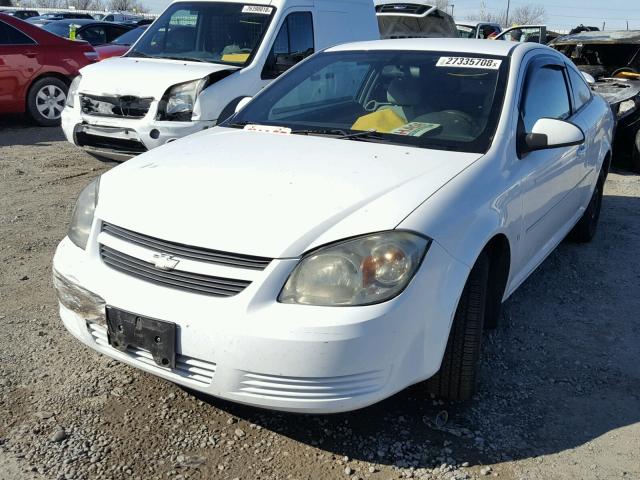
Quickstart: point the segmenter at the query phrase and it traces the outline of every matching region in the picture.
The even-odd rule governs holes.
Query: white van
[[[66,106],[62,115],[62,126],[68,140],[95,155],[118,160],[123,160],[190,134],[213,126],[232,115],[242,98],[254,95],[267,84],[291,67],[314,52],[336,44],[352,41],[378,39],[379,33],[373,2],[369,0],[252,0],[248,3],[232,0],[190,0],[173,2],[123,57],[106,60],[84,68],[71,85]]]

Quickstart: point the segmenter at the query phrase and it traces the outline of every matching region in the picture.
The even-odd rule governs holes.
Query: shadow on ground
[[[31,121],[23,116],[15,115],[0,115],[0,147],[11,146],[25,146],[39,147],[48,146],[52,142],[65,140],[61,127],[41,127],[37,126]]]
[[[640,422],[640,315],[640,271],[635,260],[640,250],[640,197],[607,196],[604,201],[603,214],[597,238],[589,245],[562,244],[505,305],[502,323],[498,329],[485,335],[485,351],[480,389],[473,401],[463,405],[436,405],[415,386],[381,403],[357,412],[327,416],[311,416],[268,412],[205,397],[201,399],[234,415],[301,442],[319,447],[336,455],[402,467],[426,467],[437,465],[449,457],[479,464],[535,457],[575,448],[616,429]],[[442,429],[434,428],[435,417],[443,410],[448,411],[449,421]],[[450,441],[453,453],[443,448],[444,440]]]

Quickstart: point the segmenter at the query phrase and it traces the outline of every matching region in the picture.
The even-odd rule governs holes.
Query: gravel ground
[[[424,396],[418,388],[409,389],[384,402],[359,412],[329,416],[300,416],[257,410],[210,398],[200,398],[172,384],[120,364],[83,347],[62,328],[51,283],[51,259],[57,243],[64,235],[75,197],[90,179],[112,167],[88,156],[64,142],[60,130],[16,126],[16,119],[0,120],[0,412],[0,479],[167,479],[387,479],[409,478],[432,479],[640,479],[640,267],[640,177],[623,173],[612,173],[607,184],[601,228],[592,245],[562,244],[507,303],[500,328],[486,335],[480,391],[472,401],[463,405],[446,404]]]

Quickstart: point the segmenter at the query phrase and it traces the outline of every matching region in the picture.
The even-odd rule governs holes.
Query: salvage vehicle
[[[123,160],[190,134],[209,128],[232,115],[241,98],[253,95],[291,67],[316,51],[341,42],[380,38],[372,0],[256,0],[249,3],[233,1],[204,1],[174,1],[145,32],[124,56],[83,69],[72,85],[68,103],[62,115],[62,126],[68,141],[99,157]]]
[[[617,161],[621,164],[630,162],[630,168],[634,171],[640,173],[640,31],[590,31],[561,37],[553,41],[548,45],[564,54],[574,62],[580,70],[593,77],[592,89],[608,101],[617,119],[614,147]]]
[[[458,36],[455,23],[452,17],[435,6],[422,0],[414,0],[410,2],[403,2],[395,0],[375,0],[375,6],[380,32],[380,38],[385,39],[412,38],[454,38]]]
[[[82,19],[93,20],[92,16],[88,14],[76,12],[70,12],[62,12],[48,13],[38,16],[31,17],[27,19],[28,22],[35,25],[41,27],[51,22],[67,19]]]
[[[51,22],[41,28],[47,31],[65,38],[69,38],[75,40],[85,40],[93,46],[108,44],[125,33],[131,30],[133,27],[108,22],[83,19],[68,19]]]
[[[519,26],[514,26],[503,31],[494,38],[497,40],[505,40],[519,42],[528,42],[546,44],[560,36],[561,35],[553,31],[549,31],[545,25],[523,25]]]
[[[40,15],[38,11],[32,10],[6,9],[8,10],[0,9],[0,12],[19,19],[24,20]]]
[[[64,39],[19,19],[0,13],[0,114],[11,113],[26,113],[38,124],[44,126],[56,126],[60,124],[61,113],[64,108],[68,89],[72,79],[78,75],[79,69],[98,60],[97,53],[88,43]]]
[[[467,20],[456,21],[456,27],[460,38],[492,39],[503,31],[499,23],[490,22]]]
[[[329,48],[296,66],[246,104],[226,123],[144,154],[96,178],[80,194],[67,237],[59,245],[52,263],[62,322],[77,339],[98,352],[194,390],[246,404],[293,412],[330,413],[365,407],[426,379],[428,391],[452,400],[468,400],[474,393],[483,329],[496,326],[502,302],[514,292],[568,234],[581,243],[595,236],[610,158],[613,115],[605,100],[591,92],[576,67],[560,53],[541,45],[461,39],[404,39],[353,43]]]

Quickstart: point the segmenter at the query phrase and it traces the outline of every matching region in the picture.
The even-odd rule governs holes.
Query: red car
[[[19,19],[0,13],[0,114],[9,113],[27,113],[39,124],[45,126],[60,125],[60,117],[66,101],[66,95],[72,79],[78,75],[78,70],[86,65],[97,61],[98,57],[94,49],[86,42],[74,41],[62,38]]]

